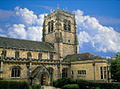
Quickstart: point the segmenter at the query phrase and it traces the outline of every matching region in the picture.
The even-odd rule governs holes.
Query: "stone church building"
[[[92,53],[80,53],[79,55],[79,47],[77,35],[77,30],[75,17],[75,13],[72,14],[67,12],[67,9],[65,12],[63,9],[63,11],[58,8],[57,9],[57,10],[52,12],[48,15],[44,16],[43,31],[43,35],[42,42],[26,40],[3,37],[0,37],[0,79],[2,80],[23,81],[28,81],[34,83],[43,84],[45,85],[52,84],[52,81],[62,77],[71,77],[75,79],[84,79],[92,81],[109,82],[110,78],[109,65],[107,60],[99,56],[91,54]]]

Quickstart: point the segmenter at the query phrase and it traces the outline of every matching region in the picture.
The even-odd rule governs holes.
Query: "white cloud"
[[[27,35],[25,28],[25,25],[23,24],[15,24],[7,30],[9,30],[9,33],[7,33],[11,36],[9,37],[18,38],[26,39],[26,35]]]
[[[31,25],[36,23],[37,17],[34,13],[35,12],[31,11],[26,8],[22,9],[22,8],[16,7],[15,9],[17,17],[18,15],[18,20],[24,24],[27,25]]]
[[[29,27],[27,31],[28,36],[27,34],[28,37],[27,38],[31,40],[34,40],[41,41],[42,35],[42,27],[38,26],[32,26],[34,27]]]
[[[85,44],[83,43],[89,43],[87,42],[91,43],[91,46],[95,48],[97,51],[108,52],[108,51],[111,52],[116,52],[120,51],[120,33],[117,32],[111,27],[102,26],[96,18],[88,16],[84,16],[82,11],[78,10],[76,12],[76,17],[78,28],[78,32],[79,32],[78,36],[80,47],[83,47],[81,46]]]
[[[30,10],[26,8],[22,9],[23,8],[16,7],[15,9],[16,13],[16,17],[17,16],[19,21],[24,24],[29,26],[30,25],[42,25],[44,18],[44,14],[40,14],[39,16],[35,15],[33,11],[30,11]]]
[[[8,28],[8,36],[15,38],[28,39],[30,40],[41,41],[42,35],[42,26],[44,19],[44,14],[40,14],[39,16],[35,15],[33,11],[30,11],[30,10],[26,8],[22,9],[23,8],[16,7],[15,9],[15,13],[18,21],[16,23],[18,24],[14,24],[10,27],[9,25]]]
[[[88,33],[84,31],[83,31],[78,34],[79,42],[79,46],[82,47],[83,43],[88,43],[91,39]]]

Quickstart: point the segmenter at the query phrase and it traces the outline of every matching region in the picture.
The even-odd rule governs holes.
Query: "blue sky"
[[[4,36],[17,38],[24,39],[41,41],[42,34],[42,30],[43,14],[48,14],[50,11],[50,9],[56,10],[58,3],[61,10],[68,8],[68,12],[73,12],[74,9],[76,12],[77,27],[78,32],[78,36],[80,47],[80,53],[85,52],[90,52],[96,55],[99,55],[104,57],[113,56],[120,50],[120,0],[0,0],[0,36]]]

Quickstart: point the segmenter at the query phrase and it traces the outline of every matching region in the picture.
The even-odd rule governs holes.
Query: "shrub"
[[[32,87],[32,89],[40,89],[42,87],[38,84],[33,84]]]
[[[65,85],[61,88],[64,89],[79,89],[79,88],[78,84],[68,84],[66,85]]]
[[[120,83],[105,83],[91,82],[86,80],[80,79],[74,80],[70,78],[63,78],[59,79],[53,82],[53,84],[56,88],[57,87],[65,89],[71,89],[73,88],[69,88],[73,86],[70,86],[70,84],[73,85],[73,84],[77,84],[78,85],[80,89],[120,89]]]
[[[86,88],[90,85],[88,81],[81,79],[77,79],[76,82],[79,86],[81,89],[88,89]]]
[[[0,81],[0,89],[29,89],[29,84],[26,82],[22,82],[8,81]]]
[[[120,89],[120,83],[99,83],[99,85],[100,89],[104,89],[102,88],[107,89]]]
[[[8,89],[9,85],[8,86],[8,81],[0,81],[0,89]]]
[[[76,80],[69,78],[61,78],[57,80],[56,79],[53,83],[53,86],[61,88],[63,86],[67,84],[75,84],[76,82]]]

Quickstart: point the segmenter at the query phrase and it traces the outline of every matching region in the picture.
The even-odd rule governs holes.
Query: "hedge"
[[[0,89],[30,89],[29,86],[30,85],[26,82],[22,82],[10,81],[0,81]]]
[[[74,84],[77,84],[79,87],[79,89],[120,89],[120,83],[104,83],[92,82],[85,80],[80,79],[74,80],[70,78],[61,78],[53,82],[53,86],[65,89],[66,86],[66,89],[73,89],[70,87],[74,86]],[[70,85],[71,83],[71,86]]]
[[[76,84],[76,80],[69,78],[60,78],[60,79],[53,81],[53,86],[55,87],[59,87],[60,88],[65,85],[68,84]]]
[[[66,85],[65,85],[61,88],[64,89],[79,89],[79,88],[78,84],[68,84]]]
[[[38,84],[32,84],[32,89],[40,89],[42,87]]]

